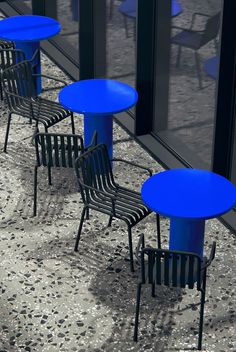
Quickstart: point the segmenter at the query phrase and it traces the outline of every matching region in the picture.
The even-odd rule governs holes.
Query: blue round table
[[[236,187],[229,181],[223,177],[210,171],[193,169],[173,169],[155,174],[144,182],[141,193],[144,203],[152,210],[160,214],[170,218],[170,237],[169,248],[172,250],[188,251],[196,253],[203,257],[204,235],[205,220],[217,217],[229,211],[236,203]]]
[[[61,29],[61,25],[55,20],[51,18],[43,16],[29,15],[22,15],[20,16],[16,16],[10,17],[0,21],[0,38],[3,39],[15,42],[15,47],[24,51],[26,56],[27,61],[31,59],[37,49],[39,54],[38,54],[33,63],[35,65],[34,74],[41,74],[40,55],[40,40],[44,40],[49,38],[59,33]],[[41,82],[41,78],[37,77],[35,81],[37,93],[40,93],[42,89]]]
[[[216,79],[218,75],[219,65],[219,56],[215,56],[206,60],[203,65],[205,71],[211,78]]]
[[[132,18],[136,18],[136,12],[137,0],[126,0],[122,2],[122,3],[119,7],[119,11],[124,15]],[[182,12],[182,8],[181,4],[176,1],[177,0],[172,0],[172,17],[174,17],[178,15]]]
[[[63,88],[59,94],[59,102],[65,107],[70,110],[84,115],[84,135],[85,145],[89,145],[95,130],[97,131],[98,143],[103,143],[107,145],[110,158],[112,160],[113,146],[113,114],[115,114],[127,110],[136,104],[138,97],[136,90],[127,84],[118,81],[107,79],[89,79],[73,83]]]

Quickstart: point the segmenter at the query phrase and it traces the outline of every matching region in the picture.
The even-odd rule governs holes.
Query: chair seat
[[[155,264],[152,268],[148,267],[148,263],[145,264],[145,273],[146,283],[151,283],[149,284],[155,283],[159,285],[165,285],[171,287],[180,287],[184,288],[187,284],[191,290],[194,287],[193,283],[196,283],[198,279],[197,275],[198,269],[197,265],[194,266],[193,271],[193,275],[190,283],[188,279],[189,265],[189,261],[185,265],[185,274],[181,273],[181,266],[177,265],[176,271],[176,275],[173,275],[173,263],[172,258],[169,258],[169,264],[168,276],[165,276],[166,270],[165,265],[168,265],[162,259],[160,267],[160,273],[161,274],[157,275],[157,268]],[[203,257],[202,262],[202,268],[206,263],[207,257]],[[152,270],[152,274],[150,278],[149,274],[149,270]],[[142,278],[140,274],[140,282],[142,282]],[[201,275],[201,282],[203,278]],[[158,275],[158,280],[156,279]]]
[[[142,203],[141,195],[137,192],[119,186],[117,187],[106,189],[107,196],[115,196],[115,217],[120,219],[132,226],[136,224],[152,212]],[[109,198],[107,198],[103,195],[98,195],[98,193],[94,194],[91,197],[91,206],[107,213],[112,210],[112,204]]]
[[[193,31],[185,30],[180,32],[171,38],[171,42],[174,44],[180,45],[186,47],[196,50],[197,50],[201,47],[202,35],[203,34]]]
[[[32,118],[33,120],[37,120],[45,125],[45,127],[50,127],[62,120],[71,115],[70,111],[62,107],[59,103],[50,101],[50,100],[39,98],[32,99],[33,116],[31,110],[31,104],[25,101],[16,106],[12,107],[12,112],[24,116]]]

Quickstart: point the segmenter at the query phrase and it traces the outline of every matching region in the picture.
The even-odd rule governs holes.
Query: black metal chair
[[[191,24],[189,28],[185,28],[176,26],[171,27],[173,28],[181,30],[180,32],[175,35],[171,38],[171,43],[178,45],[178,51],[176,63],[176,66],[179,66],[180,60],[181,51],[182,47],[185,47],[194,50],[196,66],[200,89],[202,88],[202,84],[201,67],[198,51],[201,48],[212,40],[214,40],[215,44],[216,52],[218,51],[216,38],[218,34],[220,26],[220,17],[221,16],[220,12],[212,16],[206,14],[200,13],[193,13]],[[207,18],[204,29],[199,31],[194,29],[197,17],[205,17]]]
[[[12,48],[1,48],[0,46],[0,72],[1,76],[0,85],[0,94],[1,100],[3,100],[3,96],[2,79],[2,74],[4,70],[18,63],[26,60],[24,51]]]
[[[130,257],[130,267],[132,272],[134,271],[133,258],[132,236],[131,229],[134,226],[152,212],[142,202],[140,193],[130,190],[119,185],[114,179],[111,164],[106,145],[100,144],[90,150],[79,157],[75,163],[75,167],[82,198],[84,205],[75,245],[75,250],[77,252],[85,214],[88,213],[90,208],[110,216],[108,226],[111,226],[112,218],[117,218],[123,220],[126,224],[128,228],[128,237]],[[112,162],[119,161],[129,164],[147,171],[151,177],[151,170],[142,166],[120,159],[112,159]],[[157,242],[159,247],[161,247],[160,230],[160,221],[158,213],[157,216]]]
[[[33,140],[36,150],[36,163],[34,169],[34,196],[33,215],[36,216],[37,210],[37,183],[38,167],[42,166],[47,167],[48,171],[48,182],[50,186],[52,184],[51,175],[51,167],[66,168],[74,168],[75,161],[78,157],[80,155],[93,146],[97,144],[97,133],[95,132],[93,136],[92,140],[89,146],[84,147],[83,139],[80,135],[70,134],[43,133],[39,133],[36,128],[36,132],[33,138]]]
[[[23,61],[4,70],[2,77],[3,87],[7,100],[9,111],[7,127],[4,148],[4,152],[6,152],[12,114],[16,114],[28,119],[31,123],[33,119],[36,123],[36,128],[39,122],[43,124],[46,132],[48,131],[48,128],[70,116],[73,134],[75,133],[74,120],[72,112],[62,107],[59,103],[37,96],[35,88],[34,79],[35,76],[41,76],[62,83],[66,86],[66,82],[57,78],[41,74],[42,75],[34,74],[32,72],[32,66],[30,61]]]
[[[141,267],[141,274],[137,288],[137,296],[135,322],[134,331],[134,341],[138,341],[138,332],[139,314],[141,294],[141,288],[143,284],[151,284],[153,298],[155,295],[155,285],[163,285],[171,287],[186,288],[193,289],[196,283],[197,290],[201,292],[201,296],[200,319],[199,326],[198,349],[201,350],[202,346],[202,340],[203,322],[206,287],[206,279],[207,269],[215,257],[216,242],[213,242],[209,259],[205,257],[203,259],[196,254],[189,252],[177,251],[147,247],[145,248],[144,237],[143,233],[140,237],[137,252]]]

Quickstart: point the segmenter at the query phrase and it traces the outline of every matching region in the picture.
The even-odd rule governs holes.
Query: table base
[[[182,219],[178,218],[171,218],[170,223],[170,241],[169,246],[170,250],[184,251],[197,253],[201,257],[203,256],[204,238],[205,220]]]
[[[101,116],[85,114],[84,117],[84,140],[85,146],[86,146],[90,144],[95,131],[97,131],[97,143],[100,144],[106,144],[108,151],[110,159],[112,159],[113,155],[113,116],[111,115]]]
[[[33,69],[33,73],[36,74],[41,74],[40,54],[40,42],[38,41],[33,42],[29,42],[15,41],[15,45],[16,49],[19,49],[25,52],[26,59],[29,60],[31,59],[34,54],[36,50],[38,50],[38,54],[35,59],[32,63],[32,65],[35,65]],[[37,77],[35,80],[35,85],[36,93],[37,95],[41,93],[42,89],[41,77]]]

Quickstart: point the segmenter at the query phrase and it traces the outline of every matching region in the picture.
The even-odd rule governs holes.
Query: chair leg
[[[6,133],[5,139],[4,150],[5,154],[7,151],[7,146],[9,134],[11,119],[11,117],[12,113],[9,113],[8,118],[7,128]]]
[[[214,42],[216,54],[217,56],[219,52],[219,47],[217,39],[215,37]]]
[[[110,215],[108,225],[108,227],[111,227],[113,217],[111,216],[113,215]]]
[[[89,208],[87,208],[86,213],[86,220],[89,220]]]
[[[71,122],[72,130],[72,134],[75,134],[75,129],[74,120],[73,111],[71,114]]]
[[[48,166],[48,184],[51,185],[52,185],[51,174],[51,168],[52,167]]]
[[[127,19],[125,15],[123,15],[124,20],[124,24],[126,36],[126,38],[130,37],[128,35],[128,26]]]
[[[84,207],[82,212],[81,217],[80,223],[78,231],[75,245],[74,250],[75,251],[77,252],[78,251],[78,247],[80,239],[80,237],[81,233],[84,220],[85,213],[87,209],[88,208]]]
[[[113,15],[114,0],[110,0],[110,4],[109,15],[109,19],[112,19]]]
[[[178,50],[176,62],[176,67],[179,67],[180,63],[180,59],[182,48],[182,47],[180,44],[178,47]]]
[[[199,88],[201,89],[203,88],[202,84],[201,69],[200,61],[199,56],[196,50],[195,52],[195,56],[196,66],[197,74],[199,82]]]
[[[141,292],[141,285],[143,284],[139,283],[137,289],[136,307],[135,319],[134,332],[133,340],[136,342],[138,341],[138,331],[139,315],[140,308]]]
[[[0,99],[3,100],[3,92],[2,83],[0,80]]]
[[[161,247],[161,240],[160,225],[160,218],[159,214],[156,214],[156,218],[157,230],[157,243],[159,250]]]
[[[155,283],[156,282],[152,283],[152,288],[151,293],[152,297],[155,297]]]
[[[37,174],[38,166],[35,165],[34,172],[34,197],[33,212],[33,216],[36,216],[37,212]]]
[[[129,244],[130,258],[130,268],[131,272],[134,272],[133,254],[132,238],[131,228],[132,227],[128,226],[128,240]]]
[[[203,287],[201,291],[201,299],[200,314],[199,329],[198,346],[198,350],[201,350],[202,348],[202,338],[203,328],[204,310],[205,301],[206,283],[206,270],[203,275]]]

